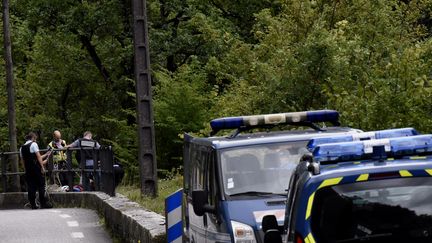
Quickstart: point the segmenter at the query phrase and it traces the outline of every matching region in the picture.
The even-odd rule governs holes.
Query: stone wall
[[[125,197],[119,194],[115,197],[111,197],[105,193],[97,192],[82,192],[80,193],[50,193],[50,196],[56,207],[76,207],[87,208],[95,210],[103,217],[107,228],[111,230],[114,235],[127,242],[154,243],[159,243],[166,242],[165,227],[165,218],[157,213],[144,209],[138,204],[129,200]],[[22,208],[27,201],[27,197],[26,193],[0,193],[0,209],[5,209]]]

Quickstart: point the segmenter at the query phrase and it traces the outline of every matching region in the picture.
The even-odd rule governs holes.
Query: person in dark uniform
[[[52,208],[52,205],[46,201],[45,196],[45,187],[44,170],[44,166],[47,162],[47,158],[50,154],[50,152],[41,155],[39,149],[37,142],[36,144],[37,136],[35,133],[31,132],[25,137],[26,141],[25,143],[20,149],[20,153],[25,169],[25,176],[27,184],[28,192],[28,199],[30,203],[32,209],[37,209],[36,200],[36,191],[40,192],[39,193],[39,199],[41,208]]]
[[[93,170],[94,166],[98,167],[98,164],[95,164],[93,153],[98,150],[101,146],[98,142],[92,139],[92,134],[90,131],[86,131],[83,135],[83,138],[78,139],[71,144],[66,147],[69,148],[87,148],[80,151],[77,151],[77,155],[80,155],[78,160],[81,164],[81,156],[84,156],[85,170]],[[94,189],[91,182],[95,183],[95,179],[98,183],[100,178],[98,173],[95,174],[91,172],[85,172],[82,176],[82,184],[85,191],[93,191]],[[92,147],[94,149],[88,149]]]

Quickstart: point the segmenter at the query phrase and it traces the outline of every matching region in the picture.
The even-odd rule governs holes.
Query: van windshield
[[[339,185],[320,189],[315,195],[311,218],[311,227],[317,242],[426,242],[432,242],[432,178],[428,177],[420,178],[404,178],[381,180],[350,184]]]
[[[307,141],[297,141],[295,142],[259,145],[237,148],[224,151],[221,154],[222,175],[225,193],[228,195],[246,195],[255,196],[254,192],[258,195],[286,194],[286,189],[291,175],[294,171],[302,155],[307,152],[306,147]]]

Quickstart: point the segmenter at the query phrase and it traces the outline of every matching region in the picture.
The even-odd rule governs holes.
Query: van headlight
[[[232,229],[233,229],[234,241],[236,243],[256,243],[256,241],[253,228],[251,226],[241,223],[235,221],[231,221]]]

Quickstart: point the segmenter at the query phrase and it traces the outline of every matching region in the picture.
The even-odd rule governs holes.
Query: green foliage
[[[179,174],[175,174],[169,179],[159,180],[158,185],[159,193],[156,198],[142,196],[140,190],[137,186],[121,186],[117,188],[117,192],[127,197],[131,200],[137,202],[145,208],[149,210],[153,211],[162,215],[164,215],[165,209],[165,198],[179,189],[183,187],[183,177]]]
[[[399,1],[313,1],[309,2],[285,1],[281,13],[274,15],[267,9],[255,15],[257,22],[253,30],[259,43],[239,42],[222,58],[211,64],[219,69],[217,79],[230,79],[230,90],[219,99],[217,107],[225,107],[218,113],[222,115],[237,114],[247,114],[328,108],[335,108],[342,112],[343,120],[347,125],[364,129],[374,129],[407,126],[414,126],[426,133],[429,129],[430,109],[425,102],[430,96],[429,83],[431,79],[429,57],[431,48],[428,27],[422,18],[430,12],[431,3],[427,1],[411,1],[407,4]]]
[[[190,64],[182,66],[178,72],[174,75],[167,73],[157,72],[155,76],[158,81],[158,85],[155,91],[156,99],[154,104],[155,108],[156,132],[157,147],[159,156],[158,158],[163,168],[168,168],[173,166],[177,167],[182,164],[181,158],[182,152],[182,136],[184,132],[199,131],[208,117],[208,110],[211,105],[211,100],[207,91],[212,89],[206,83],[206,78],[205,73],[201,72],[200,73],[194,72],[198,63],[194,62]]]
[[[229,1],[225,0],[149,0],[148,4],[154,99],[158,168],[167,170],[181,165],[182,133],[208,134],[209,121],[215,117],[328,108],[340,110],[344,125],[368,130],[395,127],[413,126],[426,133],[431,130],[432,109],[428,102],[431,98],[432,42],[432,2],[428,0],[398,1],[341,0],[337,1],[321,0],[308,1],[268,0]],[[126,168],[125,184],[130,185],[138,182],[137,143],[134,86],[131,11],[130,1],[108,0],[87,1],[57,0],[13,0],[11,6],[12,39],[16,81],[18,133],[20,138],[31,129],[41,134],[41,145],[49,142],[51,130],[60,129],[69,143],[85,130],[92,130],[102,143],[114,146],[117,158]],[[7,148],[7,121],[5,85],[3,81],[0,85],[0,148]]]

